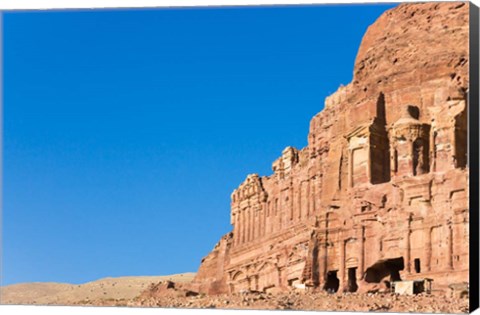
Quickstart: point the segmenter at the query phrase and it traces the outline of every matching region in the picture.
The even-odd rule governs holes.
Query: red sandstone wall
[[[366,32],[357,56],[353,81],[326,99],[324,110],[311,119],[307,148],[300,150],[288,147],[273,164],[273,175],[264,178],[252,173],[232,194],[231,222],[233,227],[232,237],[224,237],[215,250],[204,259],[195,281],[202,284],[203,291],[213,293],[310,287],[355,291],[357,284],[375,281],[398,271],[401,279],[431,277],[438,289],[450,282],[468,281],[468,166],[466,162],[468,63],[468,3],[424,3],[401,5],[384,13]]]

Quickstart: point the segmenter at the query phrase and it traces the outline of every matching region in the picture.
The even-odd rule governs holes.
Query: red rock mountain
[[[203,259],[193,285],[200,291],[213,294],[254,290],[263,291],[318,288],[333,291],[358,291],[386,281],[425,278],[433,278],[433,288],[441,289],[451,282],[468,282],[469,240],[467,133],[469,30],[469,4],[461,2],[403,4],[384,13],[366,32],[356,58],[353,81],[326,99],[324,109],[311,119],[307,147],[300,150],[288,146],[273,164],[273,175],[263,177],[253,173],[231,194],[231,223],[234,230],[223,237],[210,254]]]

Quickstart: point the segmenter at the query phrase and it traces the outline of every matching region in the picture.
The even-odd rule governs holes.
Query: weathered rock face
[[[334,291],[352,291],[388,280],[434,278],[434,287],[441,288],[450,283],[468,281],[469,242],[467,134],[468,54],[468,3],[422,3],[401,5],[384,13],[366,32],[357,56],[353,81],[326,99],[324,110],[311,119],[308,146],[300,150],[288,146],[273,164],[274,175],[263,177],[252,174],[231,195],[231,222],[234,231],[224,237],[203,261],[194,282],[201,291],[214,294],[253,290],[266,291],[314,287]]]

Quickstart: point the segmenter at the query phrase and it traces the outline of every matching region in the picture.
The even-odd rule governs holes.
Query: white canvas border
[[[401,1],[383,0],[368,1],[364,0],[262,0],[82,0],[2,0],[0,4],[0,10],[31,10],[54,9],[125,8],[183,7],[208,6],[232,6],[263,5],[292,5],[325,4],[362,4],[408,2],[430,2],[434,0],[405,0]],[[183,314],[206,315],[220,314],[251,315],[270,314],[274,315],[287,314],[305,315],[310,314],[331,314],[335,312],[289,311],[268,311],[246,310],[215,310],[203,309],[199,310],[181,309],[147,308],[113,307],[88,307],[56,306],[24,306],[0,305],[0,314],[27,314],[50,315],[104,314],[111,315],[119,314],[123,315],[150,314],[174,315]],[[340,312],[345,315],[369,314],[402,314],[400,313],[386,313]],[[480,7],[480,0],[473,0],[471,2]],[[448,1],[454,2],[456,0],[443,0],[443,2]],[[479,309],[475,313],[480,314]],[[0,64],[0,72],[2,68]]]

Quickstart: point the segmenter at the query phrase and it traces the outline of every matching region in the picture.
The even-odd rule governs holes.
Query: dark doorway
[[[455,163],[457,168],[464,168],[467,166],[468,158],[467,150],[468,146],[468,125],[467,112],[465,109],[462,113],[455,117],[455,143],[454,147],[455,151]]]
[[[356,292],[358,288],[358,286],[356,280],[356,269],[358,268],[348,268],[348,286],[347,291],[350,292]]]
[[[414,263],[415,271],[416,273],[420,273],[421,271],[421,262],[419,258],[415,258],[417,259],[414,259]]]
[[[390,152],[389,154],[390,147],[388,134],[386,125],[385,96],[381,92],[377,100],[376,116],[374,120],[374,126],[375,132],[370,134],[370,157],[371,179],[371,184],[378,184],[390,181]]]
[[[334,271],[328,271],[327,274],[326,282],[324,288],[324,290],[330,293],[334,293],[338,291],[339,287],[339,280],[337,276],[337,272],[336,270]]]
[[[381,260],[377,262],[366,270],[365,275],[365,281],[369,283],[380,283],[384,278],[389,277],[389,281],[399,281],[401,280],[399,271],[404,269],[404,262],[403,257]]]

